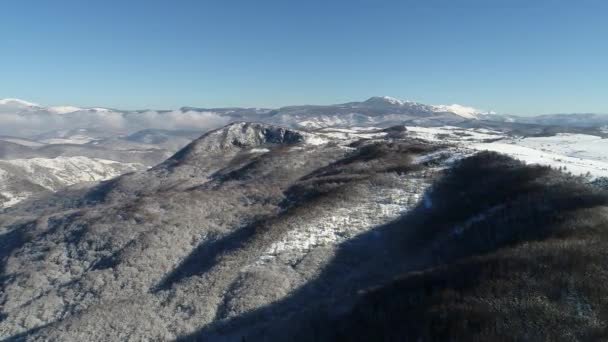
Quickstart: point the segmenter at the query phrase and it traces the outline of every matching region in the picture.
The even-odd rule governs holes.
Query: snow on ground
[[[11,206],[31,196],[31,192],[24,189],[18,184],[29,183],[33,187],[39,186],[51,191],[56,191],[67,186],[82,183],[99,181],[113,178],[125,173],[143,169],[143,165],[132,163],[123,163],[107,160],[83,157],[58,157],[53,159],[47,158],[40,158],[5,160],[0,161],[0,193],[4,199],[0,204],[0,208]]]
[[[382,96],[381,99],[393,105],[402,106],[409,102],[411,101],[404,101],[393,97],[387,96]]]
[[[510,137],[498,132],[486,129],[466,129],[448,126],[438,127],[408,127],[407,131],[411,136],[430,142],[440,142],[453,144],[469,150],[454,154],[456,158],[465,157],[475,151],[493,151],[505,154],[530,164],[537,164],[550,166],[554,168],[563,168],[575,175],[584,175],[588,173],[593,177],[608,177],[608,139],[590,135],[576,134],[559,134],[549,137]],[[423,162],[425,157],[421,157],[417,162]]]
[[[380,128],[372,127],[352,127],[347,129],[345,128],[325,128],[320,130],[315,134],[334,140],[341,140],[342,142],[355,141],[361,139],[377,139],[385,137],[387,134],[386,132],[382,132]]]
[[[403,187],[391,188],[372,187],[373,194],[362,196],[351,196],[352,200],[342,206],[333,207],[321,212],[315,212],[314,216],[304,224],[294,227],[279,241],[272,244],[262,255],[254,265],[259,266],[271,262],[278,257],[283,261],[293,264],[297,263],[311,250],[321,246],[338,244],[354,237],[359,234],[392,221],[418,204],[421,197],[429,185],[426,179],[409,176],[396,176],[403,183]]]
[[[437,112],[450,112],[458,115],[465,118],[472,119],[477,119],[481,115],[486,114],[490,114],[491,112],[482,111],[472,107],[455,104],[450,105],[436,105],[432,108]]]
[[[580,134],[568,134],[564,133],[549,137],[536,137],[517,140],[518,145],[532,148],[546,152],[561,154],[567,156],[577,158],[588,159],[608,162],[608,140],[597,136]]]
[[[50,190],[56,190],[58,180],[65,185],[69,185],[86,182],[98,181],[115,177],[125,172],[134,171],[142,168],[142,165],[136,164],[123,163],[107,160],[84,157],[58,157],[56,158],[42,158],[20,159],[0,161],[0,167],[7,169],[14,169],[18,170],[19,176],[26,177],[33,182]]]
[[[329,141],[318,135],[314,135],[310,134],[305,136],[305,143],[311,145],[322,145],[328,143]]]
[[[6,200],[2,202],[0,200],[0,209],[10,207],[28,198],[33,194],[26,192],[14,193],[6,191],[0,191],[0,198],[5,198]]]
[[[524,146],[520,146],[515,143],[498,143],[477,143],[468,145],[469,148],[480,151],[484,150],[489,151],[493,151],[503,153],[530,164],[537,164],[549,166],[556,168],[563,168],[575,175],[584,175],[588,172],[594,177],[608,177],[608,162],[566,156],[562,154],[548,152]]]
[[[506,137],[503,133],[485,129],[467,129],[449,126],[435,127],[428,127],[406,126],[408,133],[413,137],[414,137],[433,142],[455,143],[466,142],[477,142],[502,139]]]
[[[75,136],[71,136],[68,138],[56,138],[43,140],[44,143],[49,144],[86,144],[96,140],[96,139],[88,136],[82,135],[73,135]]]

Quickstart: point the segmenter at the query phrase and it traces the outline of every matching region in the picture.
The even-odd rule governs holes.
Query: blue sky
[[[608,112],[608,2],[601,0],[554,1],[534,0],[419,0],[415,1],[353,0],[298,1],[278,0],[164,0],[96,0],[4,0],[0,8],[0,97],[15,97],[50,105],[66,104],[123,108],[176,108],[182,106],[256,106],[274,107],[291,104],[325,104],[361,100],[374,95],[387,95],[431,104],[458,103],[504,113],[527,114],[578,112]]]

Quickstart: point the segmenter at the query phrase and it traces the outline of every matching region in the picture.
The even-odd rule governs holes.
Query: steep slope
[[[315,134],[261,124],[237,123],[205,135],[156,168],[110,181],[80,195],[82,200],[49,211],[49,206],[23,204],[0,216],[0,222],[4,222],[2,282],[2,317],[0,335],[34,340],[173,339],[214,322],[231,318],[273,302],[317,277],[322,267],[328,263],[340,243],[394,219],[414,205],[429,182],[433,171],[430,165],[417,163],[416,156],[435,153],[445,147],[425,144],[403,137],[396,140],[385,133]]]
[[[485,117],[485,116],[494,114],[495,113],[482,111],[478,109],[472,107],[464,106],[457,104],[453,104],[451,105],[441,105],[433,106],[433,109],[438,112],[448,112],[456,114],[464,118],[469,119],[480,119]]]
[[[390,238],[375,246],[374,253],[368,250],[377,241],[371,233],[343,246],[318,278],[323,280],[334,278],[334,283],[312,282],[286,297],[266,307],[204,329],[181,340],[265,341],[269,340],[314,341],[464,341],[517,340],[540,341],[603,340],[608,337],[606,308],[608,289],[601,285],[608,275],[606,248],[608,244],[608,194],[582,184],[577,180],[544,167],[531,167],[495,153],[481,153],[459,163],[435,183],[420,206],[385,229]],[[340,286],[340,279],[346,276],[347,282],[360,291],[328,292],[324,301],[306,310],[293,310],[294,303],[309,297],[314,288]],[[360,259],[359,268],[382,267],[394,271],[392,279],[376,277],[374,286],[358,288],[352,271],[344,271]],[[414,270],[409,272],[399,272],[399,267]],[[386,260],[381,251],[394,257]]]

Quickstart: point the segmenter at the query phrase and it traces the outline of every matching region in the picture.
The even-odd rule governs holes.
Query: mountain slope
[[[142,169],[144,165],[121,163],[108,160],[81,157],[59,157],[54,159],[42,158],[0,160],[0,208],[11,206],[29,197],[49,192],[53,192],[68,186],[81,183],[92,182],[109,179],[125,173]]]
[[[356,102],[326,106],[302,106],[284,107],[274,111],[272,116],[265,120],[285,125],[308,128],[368,126],[385,127],[401,124],[435,125],[452,124],[466,120],[457,114],[446,112],[438,112],[435,107],[413,102],[400,100],[388,97],[373,97],[363,102]]]
[[[369,272],[375,267],[392,268],[394,277],[390,279],[376,277],[374,286],[360,287],[358,292],[328,294],[325,301],[307,310],[293,311],[294,304],[310,296],[312,289],[329,285],[322,282],[312,282],[272,305],[206,328],[180,340],[233,340],[262,341],[267,340],[314,341],[444,341],[532,340],[536,341],[603,340],[607,338],[607,288],[598,285],[608,276],[606,249],[608,245],[608,193],[591,188],[546,167],[530,167],[506,157],[491,153],[482,153],[462,161],[435,183],[426,200],[410,214],[390,224],[385,230],[390,237],[376,248],[392,255],[389,260],[367,250],[374,240],[371,233],[343,246],[318,279],[336,278],[331,286],[339,286],[341,277],[348,275],[347,282],[354,282],[352,271],[345,273],[355,256],[363,253],[361,260],[373,255],[372,259],[357,266]],[[399,266],[414,270],[409,272],[399,272]]]
[[[234,316],[269,303],[314,278],[322,266],[328,262],[337,244],[393,219],[413,205],[428,183],[424,165],[414,163],[414,156],[433,152],[442,147],[407,140],[391,141],[385,132],[335,135],[312,134],[268,125],[239,123],[205,135],[163,164],[146,172],[123,176],[92,189],[82,199],[50,211],[37,204],[16,206],[0,218],[5,230],[2,241],[13,241],[3,259],[1,335],[32,338],[70,340],[78,336],[89,340],[112,339],[172,339],[217,320]],[[263,283],[276,284],[263,293],[249,293]]]
[[[548,167],[530,166],[494,153],[472,151],[456,144],[462,132],[457,128],[393,127],[386,129],[349,129],[329,128],[311,132],[259,123],[238,122],[204,134],[163,163],[149,170],[124,175],[89,188],[67,190],[16,205],[0,214],[0,303],[0,336],[12,340],[219,340],[223,341],[306,340],[399,340],[403,335],[414,340],[444,340],[447,332],[461,340],[495,338],[491,328],[512,339],[600,338],[606,321],[603,290],[588,285],[602,283],[606,274],[604,253],[608,194]],[[470,132],[471,142],[496,139],[493,131]],[[463,281],[458,272],[469,275]]]

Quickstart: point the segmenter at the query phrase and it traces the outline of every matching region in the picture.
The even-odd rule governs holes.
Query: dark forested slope
[[[293,319],[270,324],[267,328],[249,331],[246,340],[413,341],[594,341],[607,339],[608,307],[608,194],[582,184],[577,180],[543,167],[524,165],[507,157],[492,153],[482,153],[461,161],[435,184],[428,194],[427,205],[419,207],[414,213],[392,224],[404,249],[410,250],[409,255],[426,256],[419,270],[397,275],[395,279],[361,291],[346,310],[337,310],[333,307],[322,307]],[[186,339],[203,340],[207,330]],[[407,263],[411,261],[400,259],[394,263]]]

